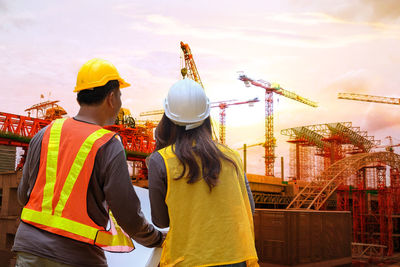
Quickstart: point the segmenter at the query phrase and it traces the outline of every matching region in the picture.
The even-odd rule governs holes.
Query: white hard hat
[[[200,126],[207,117],[209,117],[210,111],[210,103],[202,87],[196,82],[188,78],[179,81],[172,85],[164,102],[164,108],[165,114],[174,124],[181,126],[186,126],[186,130],[192,129]]]

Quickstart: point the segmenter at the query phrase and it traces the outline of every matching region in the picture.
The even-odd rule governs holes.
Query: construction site
[[[241,71],[237,81],[247,87],[259,88],[265,91],[265,99],[233,100],[212,102],[212,108],[220,109],[215,140],[226,145],[226,109],[232,105],[252,104],[265,101],[265,124],[264,141],[256,144],[247,144],[238,149],[243,158],[245,173],[247,164],[247,149],[254,146],[264,146],[264,175],[246,173],[256,206],[254,218],[256,247],[260,266],[355,266],[389,265],[400,262],[400,155],[393,150],[399,146],[390,135],[384,140],[377,140],[368,132],[349,121],[329,122],[283,129],[278,136],[274,136],[274,94],[289,99],[293,104],[310,108],[318,108],[318,103],[283,88],[279,84],[252,78]],[[26,108],[26,115],[0,112],[0,250],[1,266],[13,266],[15,255],[10,251],[19,222],[19,216],[22,208],[17,202],[17,189],[31,138],[55,119],[73,115],[66,112],[57,101],[43,101]],[[129,109],[121,108],[115,124],[104,128],[118,133],[124,146],[133,185],[146,188],[148,184],[145,160],[155,149],[154,131],[163,110],[142,111],[139,119],[132,116]],[[182,78],[187,77],[197,82],[204,88],[189,45],[181,42],[180,47],[184,64],[181,68]],[[377,105],[400,105],[400,98],[344,93],[339,93],[338,98],[343,100],[373,102]],[[289,158],[276,157],[277,138],[285,140],[290,145]],[[281,167],[280,177],[276,177],[274,168],[277,160]],[[289,173],[284,172],[285,163],[288,167]]]

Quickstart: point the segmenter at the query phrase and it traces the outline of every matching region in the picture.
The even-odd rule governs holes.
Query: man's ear
[[[107,95],[106,100],[108,105],[113,108],[114,106],[114,101],[115,93],[116,92],[112,91]]]

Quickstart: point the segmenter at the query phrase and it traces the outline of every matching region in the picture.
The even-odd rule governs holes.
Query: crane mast
[[[273,118],[273,94],[275,93],[297,101],[313,107],[317,107],[319,105],[315,102],[300,96],[293,92],[281,88],[279,84],[272,84],[268,82],[261,80],[254,80],[250,78],[243,74],[239,74],[239,79],[245,83],[246,87],[255,86],[265,89],[265,176],[274,176],[275,151],[276,141],[273,134],[274,123]]]
[[[186,76],[199,83],[204,89],[204,87],[201,81],[200,76],[197,70],[196,64],[195,64],[191,50],[188,44],[186,44],[181,41],[180,43],[181,47],[184,57],[185,67],[181,69],[181,73],[184,79]]]

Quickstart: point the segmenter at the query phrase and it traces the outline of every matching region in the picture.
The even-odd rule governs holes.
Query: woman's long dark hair
[[[209,187],[211,192],[213,187],[217,185],[218,181],[218,177],[222,167],[221,160],[226,160],[232,164],[238,172],[238,168],[233,160],[223,154],[218,148],[216,144],[212,139],[212,130],[210,116],[205,120],[201,126],[190,130],[185,130],[185,126],[179,126],[175,124],[164,114],[155,131],[156,147],[156,151],[173,144],[173,151],[183,166],[183,170],[181,175],[173,179],[180,179],[186,176],[188,180],[188,184],[194,183],[200,179],[201,175]],[[196,158],[201,160],[201,167],[197,162]]]

